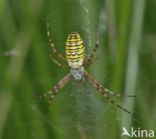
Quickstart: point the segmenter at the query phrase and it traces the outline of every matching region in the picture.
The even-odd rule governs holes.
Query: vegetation
[[[126,138],[121,136],[123,126],[128,129],[131,127],[150,130],[152,129],[156,131],[156,96],[155,92],[156,88],[156,46],[156,19],[155,15],[156,3],[154,0],[147,1],[143,0],[104,0],[60,0],[45,0],[26,0],[20,1],[10,0],[6,1],[0,0],[0,139],[46,139],[50,138],[57,139],[109,139]],[[50,19],[51,32],[53,41],[58,50],[64,53],[65,46],[65,42],[69,33],[75,31],[79,32],[82,36],[84,40],[87,54],[95,47],[97,32],[98,30],[100,45],[94,63],[91,67],[87,69],[93,76],[109,89],[121,94],[120,98],[113,97],[113,99],[124,107],[132,112],[132,115],[126,113],[109,103],[96,91],[92,85],[84,81],[78,82],[73,80],[61,90],[60,90],[53,103],[48,109],[45,106],[46,100],[40,101],[33,99],[33,96],[37,96],[46,92],[67,74],[70,70],[61,68],[51,61],[48,54],[49,52],[57,59],[57,55],[53,53],[49,44],[46,33],[46,27],[47,17],[51,18]],[[136,95],[136,98],[125,97],[128,95]]]

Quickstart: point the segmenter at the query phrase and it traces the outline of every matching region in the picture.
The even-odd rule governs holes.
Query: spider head
[[[84,72],[84,68],[82,66],[79,68],[75,69],[71,69],[71,74],[74,78],[76,80],[81,80],[83,76]]]

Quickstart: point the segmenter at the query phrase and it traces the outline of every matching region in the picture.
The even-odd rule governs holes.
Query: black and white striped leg
[[[62,64],[59,62],[49,53],[49,55],[52,61],[59,66],[63,68],[67,68],[68,66],[64,64]]]
[[[88,58],[87,57],[84,63],[85,64],[83,65],[88,67],[92,65],[93,64],[93,60],[96,54],[96,52],[99,46],[99,44],[98,31],[97,34],[96,42],[95,46],[92,51]]]
[[[62,88],[68,83],[71,78],[71,74],[69,72],[69,74],[65,76],[62,80],[58,82],[58,84],[54,86],[51,90],[44,94],[40,96],[36,97],[35,98],[40,100],[46,98],[47,96],[48,100],[47,105],[48,107],[52,102],[56,95],[58,91]]]
[[[50,27],[49,17],[48,16],[47,22],[46,26],[47,24],[47,32],[48,40],[53,51],[53,52],[57,54],[60,59],[61,57],[61,59],[66,61],[66,57],[60,52],[56,49],[54,44],[51,38]]]
[[[103,91],[104,89],[105,91],[106,92],[112,96],[121,97],[121,94],[116,93],[108,89],[103,87]],[[133,95],[125,95],[122,97],[132,97],[133,98],[137,96]]]
[[[107,100],[115,106],[130,114],[132,113],[126,109],[119,104],[117,103],[113,100],[112,99],[109,95],[108,92],[108,90],[106,89],[96,80],[89,74],[88,74],[86,71],[84,75],[87,80],[95,87],[97,91],[103,95]]]

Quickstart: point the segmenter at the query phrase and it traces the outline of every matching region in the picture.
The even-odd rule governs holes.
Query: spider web
[[[113,129],[117,129],[113,123],[114,119],[110,119],[108,123],[107,120],[106,112],[110,111],[110,112],[113,116],[115,113],[116,108],[110,107],[105,103],[104,99],[100,94],[96,93],[96,91],[93,86],[84,80],[79,82],[75,81],[70,82],[65,88],[64,91],[60,91],[58,95],[56,97],[52,105],[49,110],[51,111],[55,111],[55,113],[49,118],[44,115],[44,113],[40,112],[38,113],[41,117],[49,126],[51,128],[59,135],[63,136],[70,139],[71,138],[81,137],[82,138],[97,138],[102,136],[104,137],[108,137],[108,135],[103,133],[108,127]],[[117,116],[116,120],[118,121],[120,118]]]
[[[112,138],[121,135],[120,129],[118,124],[121,120],[121,117],[116,114],[117,108],[108,103],[103,97],[103,96],[99,94],[89,82],[85,81],[81,81],[79,82],[72,80],[68,85],[63,88],[65,89],[60,90],[54,101],[52,105],[49,109],[50,112],[47,114],[41,111],[36,111],[37,115],[42,119],[49,128],[49,130],[53,130],[56,134],[57,138],[63,137],[68,139],[79,138],[83,139],[90,138],[88,139],[103,138]],[[91,37],[91,32],[90,15],[86,0],[80,0],[80,5],[82,8],[85,15],[84,20],[84,24],[82,28],[87,35],[87,39],[88,41],[86,45],[90,48],[93,44]],[[104,35],[105,30],[106,26],[102,27],[105,21],[106,16],[104,10],[102,9],[99,22],[98,28],[100,35]],[[99,65],[103,65],[102,53],[100,53],[98,62],[94,65],[96,68],[101,69]],[[106,133],[112,133],[110,132],[114,133],[109,135]],[[101,75],[99,70],[99,74],[100,75],[96,74],[101,76]],[[102,78],[101,81],[105,77],[100,77]],[[101,72],[104,73],[103,69]]]
[[[69,84],[59,91],[53,103],[49,108],[49,113],[44,106],[44,101],[39,102],[32,99],[33,95],[45,92],[47,92],[50,87],[54,85],[64,76],[66,71],[59,73],[61,69],[53,67],[49,68],[51,61],[47,58],[50,61],[44,65],[46,60],[39,59],[39,57],[43,57],[43,55],[47,55],[47,44],[45,44],[47,38],[39,35],[38,37],[31,42],[33,44],[25,43],[22,38],[18,45],[22,47],[22,44],[31,45],[31,49],[37,53],[29,52],[26,61],[28,65],[24,68],[19,85],[15,90],[13,96],[15,101],[10,105],[12,108],[8,116],[0,120],[3,121],[7,119],[6,125],[3,125],[4,130],[3,135],[4,138],[9,138],[13,136],[16,138],[26,138],[30,137],[34,139],[38,135],[39,138],[77,139],[97,139],[110,138],[108,139],[117,138],[121,138],[121,132],[122,128],[120,124],[123,119],[121,116],[123,111],[118,109],[107,102],[102,95],[99,94],[90,83],[84,80],[79,82],[72,80]],[[150,54],[141,54],[141,61],[145,62],[145,55],[148,59],[146,63],[142,63],[141,70],[142,74],[140,76],[140,93],[136,100],[140,107],[140,113],[136,112],[135,114],[138,119],[131,118],[131,115],[126,116],[128,120],[132,120],[133,123],[139,123],[138,125],[143,125],[147,127],[151,121],[151,126],[155,121],[155,116],[153,111],[155,110],[155,95],[154,90],[155,86],[155,78],[151,73],[153,72],[148,69],[155,71],[154,61],[155,57],[155,38],[148,38],[145,35],[143,42],[150,41],[142,49],[142,51],[146,51]],[[88,0],[76,0],[82,10],[83,18],[81,29],[85,32],[86,37],[85,41],[88,52],[89,50],[90,52],[95,44],[96,33],[95,28],[95,24],[99,24],[98,29],[101,37],[105,35],[105,21],[104,17],[106,16],[105,9],[101,11],[99,23],[94,23],[91,17],[95,18],[91,13],[92,7],[89,6]],[[102,66],[104,62],[102,50],[97,53],[99,58],[94,65],[91,72],[96,79],[101,81],[103,85],[106,77],[109,75],[103,71],[104,67]],[[12,44],[9,40],[13,40],[15,39],[9,39],[8,34],[12,34],[18,28],[10,29],[13,25],[14,20],[10,19],[11,15],[16,13],[11,11],[10,9],[16,9],[20,10],[19,8],[7,7],[6,17],[9,19],[5,27],[7,28],[5,36],[7,45]],[[20,51],[14,51],[14,49],[10,49],[1,53],[6,57],[17,57],[17,59],[21,59]],[[56,16],[53,18],[54,24],[56,21],[63,25],[62,16]],[[58,15],[66,10],[61,11],[59,5],[54,11],[49,3],[49,7],[53,10],[52,13],[60,12]],[[46,34],[44,28],[45,24],[41,27],[42,29],[41,34]],[[44,49],[35,49],[35,46],[40,47],[44,46]],[[115,99],[115,101],[125,107],[120,101]],[[59,37],[55,34],[59,41],[63,43]],[[52,76],[48,73],[56,74],[58,75]],[[68,21],[72,21],[71,16],[70,16]],[[6,111],[1,110],[3,115]],[[64,0],[69,2],[69,1],[73,2],[73,0]],[[40,33],[38,29],[36,36]],[[40,23],[35,22],[35,26]],[[31,37],[26,35],[24,38]],[[3,101],[8,102],[7,98]],[[18,63],[14,65],[19,67]],[[61,28],[59,32],[63,32]],[[146,68],[150,66],[154,68]],[[140,120],[143,124],[139,124]],[[123,126],[127,126],[125,122]],[[152,47],[148,44],[154,45]],[[17,16],[19,12],[17,10]],[[43,38],[45,41],[41,41]],[[98,70],[98,73],[94,73]],[[49,73],[45,72],[49,70]],[[3,75],[6,72],[2,72]],[[45,9],[46,14],[48,13]],[[3,88],[3,83],[1,85]]]

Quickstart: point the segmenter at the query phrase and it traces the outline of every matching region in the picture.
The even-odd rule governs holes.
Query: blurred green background
[[[152,129],[156,131],[156,40],[156,0],[147,1],[143,0],[66,0],[25,0],[21,1],[13,0],[1,0],[0,3],[0,138],[3,139],[119,139],[121,138],[126,139],[126,137],[121,137],[122,127],[129,129],[132,127],[150,130]],[[63,69],[54,64],[48,56],[48,51],[57,59],[57,55],[52,52],[46,34],[46,23],[48,15],[50,19],[51,32],[53,41],[58,50],[64,53],[66,39],[69,33],[75,31],[79,32],[84,39],[87,55],[94,48],[96,40],[96,32],[99,32],[100,47],[97,52],[97,57],[91,67],[87,69],[93,76],[109,89],[121,94],[122,98],[112,98],[133,113],[130,115],[110,104],[86,81],[77,82],[73,80],[61,90],[60,90],[53,103],[47,112],[45,106],[45,101],[38,101],[31,98],[37,96],[46,92],[68,73],[70,69]],[[126,95],[136,95],[136,98],[123,97]],[[59,59],[60,62],[64,62]]]

